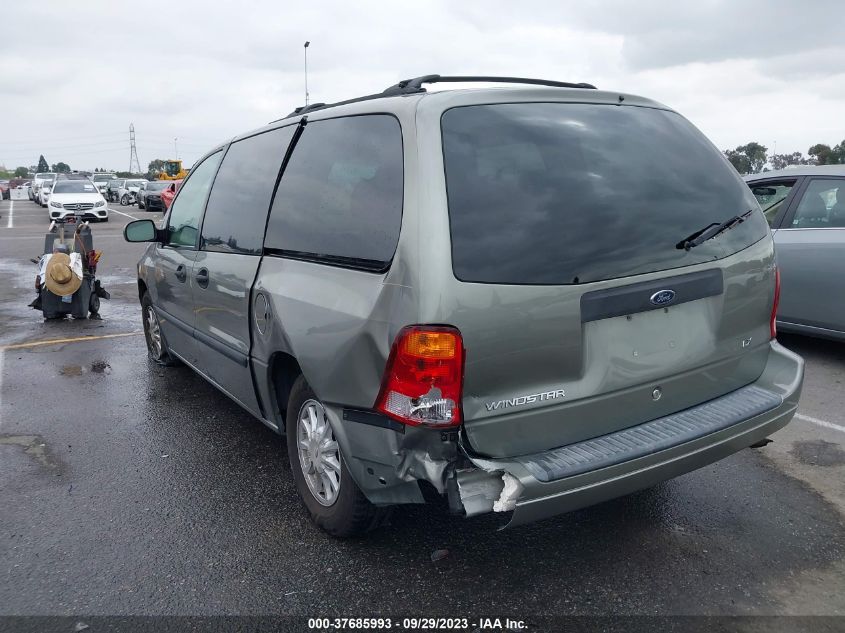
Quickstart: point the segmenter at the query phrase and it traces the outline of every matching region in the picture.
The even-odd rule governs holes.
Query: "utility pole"
[[[130,123],[129,131],[130,133],[130,159],[129,172],[133,174],[137,174],[141,173],[141,170],[136,148],[135,133],[134,124]]]
[[[304,44],[304,63],[305,85],[305,106],[307,107],[309,104],[308,79],[307,62],[307,49],[310,45],[310,41],[306,41]]]

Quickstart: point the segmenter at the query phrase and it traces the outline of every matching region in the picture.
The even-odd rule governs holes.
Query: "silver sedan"
[[[778,331],[791,332],[832,339],[845,340],[845,164],[844,165],[804,166],[746,176],[746,181],[763,209],[773,232],[782,287],[777,320]]]

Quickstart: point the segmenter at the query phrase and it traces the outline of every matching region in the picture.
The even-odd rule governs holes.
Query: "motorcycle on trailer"
[[[97,263],[103,253],[93,248],[93,238],[89,223],[80,216],[70,215],[53,221],[45,237],[43,255],[32,260],[39,268],[35,284],[38,297],[29,306],[42,311],[44,319],[62,319],[69,315],[76,319],[86,319],[90,313],[91,319],[99,319],[100,298],[109,299],[110,295],[96,278]]]

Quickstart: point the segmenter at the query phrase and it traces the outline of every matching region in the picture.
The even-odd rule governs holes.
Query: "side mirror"
[[[124,237],[127,242],[153,242],[158,240],[158,231],[153,221],[148,219],[143,219],[131,222],[126,225],[124,229]]]

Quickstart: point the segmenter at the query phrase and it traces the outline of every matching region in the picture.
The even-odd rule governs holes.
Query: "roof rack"
[[[283,118],[285,119],[315,111],[346,104],[375,99],[402,95],[423,93],[427,90],[421,85],[436,83],[468,83],[473,82],[525,84],[555,87],[583,89],[597,89],[594,85],[587,83],[573,83],[531,78],[491,76],[443,76],[435,74],[431,74],[403,80],[379,93],[364,96],[329,104],[323,103],[317,103],[299,107]]]
[[[425,92],[421,84],[442,83],[448,82],[453,83],[483,82],[527,84],[567,88],[596,89],[594,85],[587,83],[573,83],[531,78],[492,76],[442,76],[434,74],[403,80],[395,85],[388,88],[381,94],[387,96]]]

